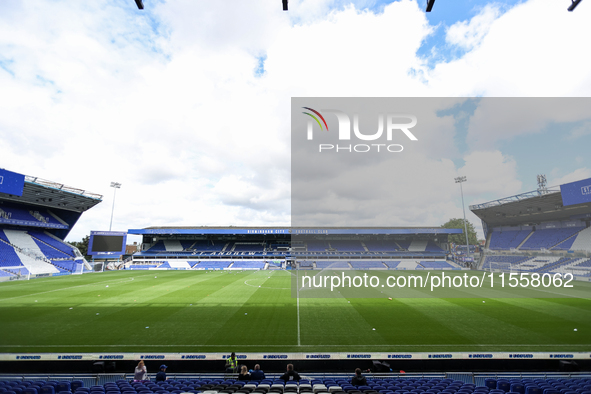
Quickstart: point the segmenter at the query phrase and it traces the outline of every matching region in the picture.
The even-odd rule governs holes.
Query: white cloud
[[[585,179],[591,178],[591,169],[586,167],[582,167],[575,170],[567,174],[561,176],[556,173],[556,171],[553,171],[547,182],[548,186],[558,186],[563,184],[577,181]]]
[[[119,229],[164,225],[290,224],[290,98],[300,96],[420,97],[476,95],[505,96],[588,96],[591,91],[591,60],[580,41],[591,33],[585,12],[566,13],[563,5],[550,0],[531,0],[507,10],[502,16],[490,5],[472,19],[450,27],[447,40],[468,50],[461,58],[429,68],[417,52],[434,29],[415,1],[406,0],[388,4],[380,14],[364,10],[367,0],[354,3],[308,0],[290,3],[290,12],[282,12],[278,0],[199,2],[184,0],[161,2],[144,12],[136,10],[133,2],[0,2],[0,167],[49,179],[105,195],[104,202],[83,215],[69,239],[79,239],[91,230],[104,230],[109,223],[112,199],[111,180],[124,184],[117,194],[113,227]],[[466,185],[469,199],[473,188],[483,193],[511,193],[519,187],[513,162],[493,147],[497,139],[510,137],[485,133],[491,119],[484,117],[469,131],[467,153],[461,153],[449,118],[441,124],[439,144],[424,144],[424,164],[402,176],[401,187],[409,188],[403,197],[433,207],[403,214],[399,225],[413,221],[434,225],[461,210],[452,178],[459,172],[453,161],[464,154],[471,186]],[[410,174],[423,177],[442,191],[435,197],[431,189],[417,185]],[[260,58],[266,56],[263,76],[254,74]],[[536,125],[528,125],[518,132],[535,132]],[[492,171],[486,164],[493,164],[499,171]]]
[[[588,71],[591,67],[591,57],[587,51],[582,50],[581,41],[577,38],[591,35],[591,24],[584,22],[589,18],[586,12],[567,12],[564,3],[551,0],[530,0],[519,4],[510,9],[491,23],[488,32],[482,39],[480,44],[460,58],[447,63],[437,64],[429,77],[429,83],[434,92],[445,95],[520,97],[588,96],[591,89],[591,79]]]
[[[465,50],[471,50],[480,44],[483,39],[488,33],[491,27],[500,14],[500,11],[498,5],[492,4],[487,4],[478,14],[468,21],[464,21],[458,22],[448,28],[446,34],[446,41],[450,44],[455,45]]]

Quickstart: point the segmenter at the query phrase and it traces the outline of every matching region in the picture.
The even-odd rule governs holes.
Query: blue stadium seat
[[[39,394],[55,394],[55,389],[53,385],[46,385],[40,388],[42,389],[39,390]]]
[[[525,394],[543,394],[543,391],[537,386],[531,385],[527,385],[526,388]]]
[[[525,392],[525,386],[521,383],[512,383],[510,386],[510,391],[512,392],[516,392],[522,394],[526,393]]]

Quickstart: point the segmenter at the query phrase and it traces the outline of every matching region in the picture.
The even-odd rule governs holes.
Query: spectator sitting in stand
[[[140,360],[138,364],[135,368],[134,375],[134,380],[137,381],[143,381],[148,380],[147,375],[147,369],[145,365],[143,360]]]
[[[251,380],[260,381],[266,378],[265,377],[264,371],[261,370],[259,364],[256,364],[253,370],[250,370],[251,378]]]
[[[160,366],[160,370],[159,371],[156,375],[156,381],[166,381],[167,379],[166,372],[167,366],[163,364],[163,365]]]
[[[251,375],[248,371],[246,366],[244,365],[242,365],[240,374],[239,375],[238,380],[243,381],[250,381],[251,379]]]
[[[352,385],[357,386],[363,386],[367,385],[367,382],[366,377],[361,374],[361,369],[359,368],[358,367],[355,371],[355,376],[352,378],[351,383]]]
[[[287,367],[287,372],[283,374],[280,378],[286,382],[289,381],[298,381],[301,379],[299,374],[298,373],[294,371],[294,367],[293,364],[288,364]]]

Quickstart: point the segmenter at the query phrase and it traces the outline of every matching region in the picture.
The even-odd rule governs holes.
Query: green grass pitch
[[[107,352],[266,352],[434,352],[591,351],[591,300],[587,298],[502,298],[498,289],[495,298],[395,298],[391,302],[386,294],[377,298],[293,298],[291,292],[291,274],[287,271],[234,272],[230,271],[119,271],[0,283],[0,353]],[[591,294],[591,283],[581,283],[581,291]]]

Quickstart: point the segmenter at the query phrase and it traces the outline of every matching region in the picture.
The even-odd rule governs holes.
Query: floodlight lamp
[[[571,12],[575,9],[582,0],[571,0],[572,2],[572,4],[568,7],[568,11]]]

